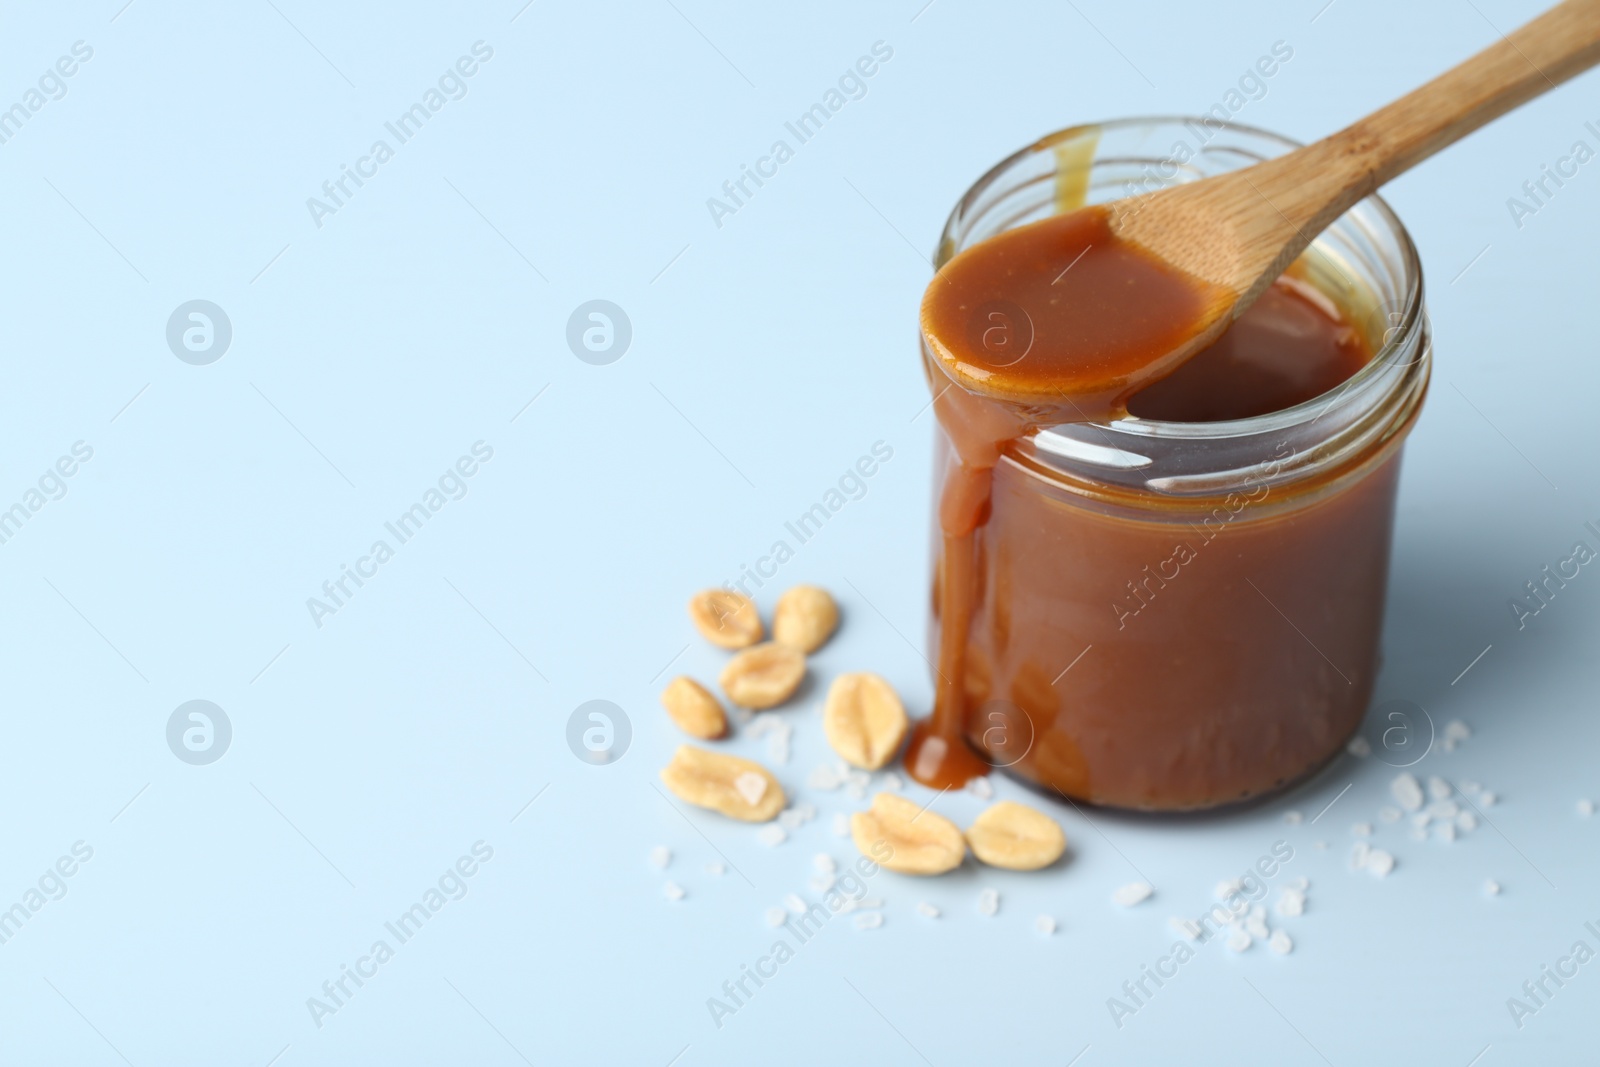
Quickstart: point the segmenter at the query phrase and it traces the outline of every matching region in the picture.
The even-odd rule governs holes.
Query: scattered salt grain
[[[1288,887],[1299,891],[1303,893],[1309,889],[1311,885],[1309,878],[1305,876],[1298,876],[1287,883]]]
[[[1242,885],[1240,879],[1235,878],[1221,881],[1217,883],[1214,889],[1214,899],[1222,900],[1241,891]]]
[[[845,792],[853,799],[860,800],[865,799],[866,793],[870,783],[870,775],[863,771],[849,771],[845,781]]]
[[[792,830],[801,827],[806,821],[802,813],[792,808],[785,810],[779,814],[778,821],[783,828]]]
[[[807,786],[822,791],[830,791],[837,790],[843,783],[843,779],[832,766],[824,764],[814,768],[807,778]]]
[[[1408,772],[1404,772],[1393,779],[1390,788],[1393,797],[1405,810],[1414,812],[1420,810],[1425,800],[1421,785],[1413,775]]]
[[[656,846],[649,852],[649,861],[652,866],[658,869],[664,869],[671,863],[672,855],[671,850],[664,846]]]
[[[1411,821],[1414,828],[1421,829],[1426,829],[1433,817],[1432,811],[1424,810],[1413,815]]]
[[[1201,932],[1199,925],[1192,920],[1181,916],[1173,916],[1168,919],[1168,926],[1176,933],[1191,941],[1197,940]]]
[[[855,901],[856,908],[861,909],[875,909],[884,907],[884,902],[881,898],[863,897]]]
[[[851,833],[849,817],[843,812],[834,814],[833,821],[833,832],[836,836],[843,837],[849,837]]]
[[[1456,719],[1447,723],[1443,730],[1443,736],[1447,739],[1460,741],[1470,738],[1472,734],[1471,729],[1462,720]]]
[[[1114,891],[1111,898],[1114,903],[1124,907],[1132,907],[1149,898],[1153,892],[1153,887],[1147,883],[1141,882],[1134,882],[1122,886]]]
[[[990,800],[994,795],[993,786],[987,775],[971,779],[966,786],[966,791],[982,800]]]
[[[1428,783],[1428,792],[1433,800],[1445,800],[1451,796],[1453,789],[1447,781],[1437,776],[1430,776]]]
[[[1388,823],[1392,823],[1401,819],[1403,813],[1399,809],[1392,806],[1385,806],[1379,809],[1378,817],[1382,821]]]
[[[1476,793],[1480,791],[1481,787],[1477,782],[1470,780],[1464,780],[1458,783],[1458,789],[1464,793]]]
[[[1477,818],[1471,811],[1461,811],[1456,818],[1456,824],[1459,830],[1466,832],[1471,832],[1477,828]]]
[[[1456,839],[1456,828],[1454,824],[1448,822],[1439,824],[1436,831],[1439,838],[1447,843],[1452,842]]]
[[[1317,840],[1313,843],[1315,849],[1322,850],[1326,850],[1329,844],[1324,840]]]
[[[1251,946],[1252,939],[1249,933],[1242,929],[1236,927],[1230,934],[1226,943],[1227,947],[1234,952],[1243,952]]]
[[[977,905],[979,912],[986,916],[993,917],[998,913],[1000,899],[998,891],[991,889],[985,889],[979,892]]]
[[[1280,916],[1289,917],[1295,917],[1304,914],[1305,897],[1303,892],[1290,888],[1284,888],[1275,906],[1275,910]]]
[[[1352,850],[1350,861],[1351,869],[1360,869],[1367,864],[1372,851],[1367,842],[1359,839]]]
[[[1358,837],[1371,837],[1373,833],[1373,827],[1371,823],[1367,822],[1358,822],[1352,826],[1352,834]]]
[[[1495,896],[1499,894],[1501,887],[1497,881],[1491,879],[1485,881],[1483,888],[1485,893],[1490,896]]]
[[[742,773],[735,778],[733,784],[736,791],[752,806],[756,806],[765,794],[768,787],[766,776],[752,771]]]
[[[935,905],[929,902],[924,901],[917,904],[915,908],[917,913],[928,919],[936,919],[940,917],[941,913],[939,908]]]
[[[1346,749],[1349,754],[1358,758],[1365,758],[1371,755],[1372,750],[1370,742],[1364,736],[1356,736],[1347,744]]]
[[[787,834],[782,826],[774,824],[767,824],[758,831],[757,838],[760,843],[773,847],[781,844],[787,840]]]
[[[684,889],[676,883],[672,881],[667,881],[663,887],[663,891],[668,900],[677,901],[684,899],[685,894]]]
[[[1053,917],[1046,915],[1041,915],[1036,918],[1034,925],[1036,931],[1045,936],[1051,936],[1056,932],[1057,926],[1056,922]]]
[[[855,929],[862,930],[876,929],[884,924],[884,915],[880,912],[859,913],[854,920]]]
[[[1424,827],[1420,826],[1412,828],[1411,835],[1412,840],[1419,841],[1427,841],[1429,836],[1428,830]]]
[[[1581,816],[1586,818],[1592,816],[1595,810],[1595,805],[1592,800],[1585,798],[1578,801],[1576,807],[1577,813]]]
[[[837,871],[837,866],[836,862],[832,856],[826,853],[817,853],[813,858],[813,867],[815,871],[822,873],[833,873]]]
[[[1374,876],[1382,878],[1388,876],[1395,867],[1396,862],[1393,856],[1385,850],[1379,849],[1373,849],[1367,859],[1366,867]]]
[[[1454,800],[1436,800],[1428,806],[1427,810],[1435,819],[1444,820],[1453,819],[1461,810]]]
[[[808,884],[813,891],[823,895],[833,888],[836,882],[836,877],[830,873],[817,873],[810,878]]]
[[[783,925],[786,920],[787,914],[784,908],[775,906],[767,908],[764,914],[765,922],[772,927],[778,927]]]
[[[768,743],[769,758],[774,762],[780,764],[788,763],[790,756],[790,744],[794,727],[789,722],[781,720],[774,720],[774,725],[770,732],[771,736]]]
[[[1252,910],[1244,924],[1246,931],[1253,937],[1259,940],[1265,940],[1271,935],[1266,923],[1266,909],[1258,904]]]
[[[880,787],[883,789],[898,792],[904,789],[904,781],[899,775],[893,772],[885,772],[880,778]]]
[[[1268,941],[1269,948],[1277,954],[1286,955],[1292,951],[1293,943],[1286,931],[1280,929],[1273,931]]]
[[[1297,810],[1290,810],[1284,814],[1283,821],[1289,825],[1299,825],[1303,820],[1303,816],[1301,812]]]
[[[724,874],[726,869],[725,865],[719,861],[714,861],[705,865],[705,871],[709,874],[716,876],[720,876]]]
[[[805,901],[796,894],[790,893],[783,898],[783,904],[790,911],[796,914],[805,914],[808,910],[808,906]]]
[[[1478,805],[1481,809],[1494,806],[1497,800],[1496,794],[1491,791],[1483,791],[1479,798]]]

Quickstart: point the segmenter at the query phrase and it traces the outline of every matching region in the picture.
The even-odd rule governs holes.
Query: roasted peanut
[[[743,649],[755,644],[763,638],[763,627],[755,605],[749,598],[733,591],[722,589],[709,589],[701,592],[691,599],[688,606],[691,619],[701,635],[714,644],[725,649]]]
[[[730,660],[719,676],[719,682],[724,692],[733,703],[742,707],[759,710],[775,707],[789,698],[798,687],[806,672],[805,658],[801,653],[787,646],[769,642],[741,651]]]
[[[661,778],[671,791],[686,802],[747,822],[769,822],[787,805],[784,791],[774,776],[759,764],[748,760],[687,745],[680,745],[668,766],[661,771]]]
[[[910,800],[893,794],[879,793],[874,796],[870,810],[851,815],[850,825],[853,842],[863,855],[876,860],[889,870],[911,875],[936,875],[960,866],[965,853],[965,842],[958,827],[946,818],[921,808]]]
[[[1060,858],[1066,848],[1066,838],[1061,828],[1052,818],[1026,805],[1002,800],[984,811],[966,832],[966,839],[976,857],[987,865],[1016,870],[1037,870],[1048,866]]]
[[[849,763],[866,770],[880,770],[894,755],[908,731],[908,719],[901,702],[889,683],[876,674],[862,672],[842,674],[832,683],[824,705],[823,726],[826,738],[835,752]]]
[[[727,731],[726,715],[714,695],[699,683],[685,676],[680,676],[673,679],[661,694],[661,702],[676,725],[690,735],[704,739],[715,739],[724,736]]]
[[[776,642],[787,645],[807,654],[814,652],[826,642],[837,627],[839,614],[835,599],[825,590],[815,586],[801,585],[789,589],[778,599],[773,616],[773,637]]]

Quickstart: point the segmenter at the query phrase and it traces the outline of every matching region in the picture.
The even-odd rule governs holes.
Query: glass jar
[[[1181,423],[1134,419],[1047,428],[1011,444],[994,471],[989,519],[976,535],[974,607],[966,640],[963,733],[980,755],[1031,784],[1094,804],[1154,811],[1203,809],[1266,794],[1301,779],[1337,754],[1363,720],[1377,669],[1401,446],[1426,394],[1432,355],[1418,258],[1408,235],[1386,203],[1372,196],[1341,217],[1292,268],[1366,334],[1375,358],[1342,385],[1310,401],[1267,415],[1225,422]],[[994,167],[960,200],[942,235],[936,265],[995,233],[1088,203],[1103,202],[1249,165],[1297,146],[1274,134],[1212,119],[1148,118],[1077,127],[1047,137]],[[942,430],[937,451],[939,485],[955,459]],[[939,639],[938,589],[934,589],[933,648]],[[935,584],[940,539],[935,516]]]

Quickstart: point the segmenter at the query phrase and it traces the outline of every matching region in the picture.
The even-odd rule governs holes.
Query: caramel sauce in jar
[[[956,787],[996,766],[1042,788],[1096,804],[1160,811],[1201,809],[1261,795],[1298,779],[1335,755],[1361,722],[1376,673],[1401,442],[1425,393],[1428,350],[1418,282],[1405,305],[1411,333],[1395,344],[1391,296],[1355,277],[1350,254],[1321,241],[1208,347],[1179,366],[1161,362],[1220,294],[1110,235],[1103,206],[1028,221],[945,257],[922,305],[923,352],[940,428],[931,633],[936,647],[934,710],[913,731],[904,764],[913,778],[936,787]],[[1398,254],[1415,255],[1397,222]],[[1315,408],[1332,412],[1319,428]]]

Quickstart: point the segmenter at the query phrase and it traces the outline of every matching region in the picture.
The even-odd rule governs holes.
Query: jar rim
[[[1375,192],[1351,209],[1370,204],[1397,245],[1404,296],[1394,330],[1386,330],[1382,344],[1362,368],[1332,389],[1293,406],[1251,417],[1209,422],[1177,422],[1133,417],[1085,424],[1093,429],[1148,438],[1183,440],[1221,439],[1270,433],[1315,421],[1345,394],[1360,394],[1406,349],[1415,345],[1413,335],[1424,319],[1422,263],[1410,235],[1390,205]],[[960,197],[941,231],[935,263],[938,268],[959,249],[957,228],[981,195],[1021,162],[1084,134],[1149,127],[1198,125],[1212,131],[1233,131],[1292,150],[1303,146],[1303,142],[1249,124],[1219,120],[1212,116],[1159,115],[1126,117],[1102,122],[1078,124],[1049,133],[1001,160],[977,179]],[[1054,432],[1049,427],[1039,430],[1041,436]]]

